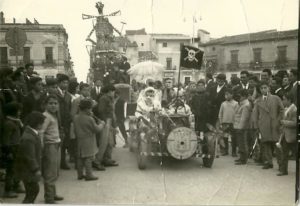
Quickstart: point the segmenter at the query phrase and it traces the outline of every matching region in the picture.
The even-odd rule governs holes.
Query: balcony
[[[228,71],[239,71],[241,66],[243,65],[243,64],[236,62],[238,63],[234,63],[226,64],[226,67]]]
[[[56,61],[54,60],[42,60],[42,66],[47,67],[53,67],[57,66]]]

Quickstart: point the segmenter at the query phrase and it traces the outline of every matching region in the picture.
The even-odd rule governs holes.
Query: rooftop
[[[210,40],[209,42],[201,44],[201,46],[203,46],[217,44],[223,45],[228,44],[232,44],[250,42],[258,41],[269,40],[279,39],[286,38],[298,38],[298,31],[297,29],[295,30],[280,31],[274,30],[269,30],[253,33],[249,33],[231,36],[227,36]]]
[[[166,33],[167,34],[161,33],[151,33],[150,36],[151,34],[152,38],[157,39],[177,39],[190,40],[191,38],[190,36],[182,34],[174,34],[168,33],[170,34]]]
[[[146,35],[147,33],[146,34],[145,28],[141,28],[143,29],[135,30],[126,30],[126,35]]]
[[[135,42],[130,42],[130,41],[127,37],[119,36],[117,38],[116,36],[114,40],[118,45],[120,47],[138,47],[137,43],[134,41]]]

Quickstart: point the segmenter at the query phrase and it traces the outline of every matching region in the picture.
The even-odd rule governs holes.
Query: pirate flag
[[[200,70],[201,69],[203,54],[205,53],[199,49],[195,47],[183,45],[184,46],[181,46],[180,64],[181,67],[196,69]]]

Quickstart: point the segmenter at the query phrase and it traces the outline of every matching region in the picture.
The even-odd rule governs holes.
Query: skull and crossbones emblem
[[[185,62],[187,60],[191,62],[195,60],[197,63],[198,61],[197,57],[196,59],[196,54],[200,52],[200,51],[199,49],[196,53],[196,51],[192,49],[185,48],[188,52],[188,56],[184,58]]]

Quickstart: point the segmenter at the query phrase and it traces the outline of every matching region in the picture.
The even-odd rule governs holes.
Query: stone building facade
[[[64,73],[74,78],[73,64],[68,47],[68,35],[63,25],[57,24],[40,24],[35,20],[34,24],[28,20],[24,23],[5,23],[5,21],[2,12],[0,24],[0,67],[6,67],[4,66],[14,67],[23,66],[27,63],[34,63],[35,71],[43,78],[50,78],[55,77],[57,73]],[[27,38],[25,45],[20,50],[18,57],[18,62],[17,64],[14,50],[7,45],[5,38],[6,32],[16,27],[25,31]]]
[[[204,70],[214,73],[219,73],[221,72],[226,74],[228,79],[231,75],[235,75],[239,74],[241,70],[247,70],[255,74],[259,74],[263,69],[267,68],[275,72],[280,69],[288,69],[297,68],[298,50],[298,30],[279,31],[273,30],[268,30],[268,31],[230,36],[214,39],[200,45],[200,47],[204,49],[205,57],[203,65]]]

